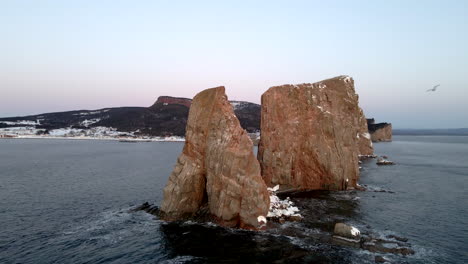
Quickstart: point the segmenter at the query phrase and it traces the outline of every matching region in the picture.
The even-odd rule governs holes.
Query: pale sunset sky
[[[357,92],[366,115],[382,122],[392,122],[394,128],[451,128],[468,127],[468,1],[177,1],[46,1],[0,0],[0,117],[16,116],[61,111],[126,106],[150,106],[160,95],[166,95],[190,98],[203,89],[224,85],[229,99],[260,103],[261,94],[271,86],[314,82],[340,75],[349,75],[354,78]],[[425,92],[437,84],[441,84],[437,92]]]

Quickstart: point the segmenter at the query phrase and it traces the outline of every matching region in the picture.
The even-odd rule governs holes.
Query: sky
[[[94,1],[0,0],[0,117],[17,116],[50,112],[125,106],[151,106],[161,94],[189,98],[204,89],[224,85],[229,99],[260,103],[261,96],[269,87],[284,84],[312,83],[340,75],[348,75],[354,78],[361,105],[366,115],[382,122],[391,122],[394,128],[449,128],[468,127],[468,1],[256,1],[130,1],[106,0]],[[441,84],[437,92],[425,92],[437,84]]]

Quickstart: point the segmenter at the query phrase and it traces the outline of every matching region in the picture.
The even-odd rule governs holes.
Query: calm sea
[[[220,228],[211,224],[179,223],[167,224],[143,212],[129,212],[130,209],[147,201],[157,205],[161,202],[163,188],[184,143],[123,143],[112,141],[82,140],[0,139],[0,263],[253,263],[269,263],[276,259],[280,263],[374,263],[375,255],[381,255],[395,263],[468,263],[468,137],[422,136],[395,136],[393,142],[375,144],[376,153],[387,156],[398,164],[394,166],[378,167],[373,159],[362,164],[361,183],[367,185],[371,191],[321,192],[291,198],[300,208],[306,220],[299,223],[290,223],[264,232],[251,232]],[[375,253],[331,244],[329,239],[334,223],[342,221],[353,224],[363,231],[384,237],[391,234],[408,238],[416,254],[407,257]]]

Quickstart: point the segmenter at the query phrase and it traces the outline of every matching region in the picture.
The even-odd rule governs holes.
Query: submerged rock
[[[381,158],[379,158],[376,163],[378,165],[394,165],[396,164],[392,161]]]
[[[371,235],[367,234],[361,235],[360,231],[356,228],[342,223],[336,223],[334,230],[334,234],[332,238],[332,242],[339,245],[347,246],[356,248],[360,248],[372,252],[381,253],[385,253],[400,254],[404,256],[413,254],[415,253],[410,244],[405,242],[409,240],[400,237],[392,236],[393,237],[387,236],[392,239],[388,239],[376,238]]]
[[[202,261],[194,263],[342,263],[346,260],[344,256],[328,256],[326,250],[305,248],[291,242],[290,238],[273,234],[266,232],[251,232],[243,230],[234,230],[208,224],[202,224],[170,222],[162,224],[160,228],[164,235],[165,241],[165,247],[169,248],[171,253],[177,256],[191,256],[200,257]]]
[[[395,247],[391,247],[391,242],[386,241],[386,243],[380,241],[375,243],[373,242],[366,242],[361,245],[361,248],[367,250],[371,252],[385,253],[400,254],[404,256],[408,255],[412,255],[416,253],[415,252],[414,250],[408,247],[401,247],[395,243]]]
[[[261,134],[258,157],[262,168],[262,175],[269,187],[279,184],[282,188],[301,190],[314,190],[318,189],[333,190],[342,190],[348,187],[355,187],[359,177],[358,156],[362,152],[366,155],[372,154],[370,136],[366,134],[365,121],[362,111],[358,104],[358,96],[355,92],[353,79],[346,76],[341,76],[311,84],[287,85],[272,87],[262,95],[262,109]],[[362,143],[367,142],[367,151]]]
[[[128,210],[131,212],[144,211],[148,213],[153,215],[158,216],[160,212],[159,207],[156,206],[148,203],[149,202],[146,202],[141,205],[135,208]]]
[[[375,256],[375,263],[385,263],[387,261],[384,257],[380,256]]]
[[[405,243],[408,242],[408,238],[396,236],[397,235],[388,235],[387,238],[391,239],[395,239],[396,241],[405,242]]]
[[[358,155],[359,161],[367,160],[370,159],[377,158],[377,155],[371,154],[373,155]]]
[[[239,121],[235,115],[233,109],[226,96],[224,86],[205,90],[195,96],[190,109],[186,132],[186,139],[183,151],[179,158],[164,190],[164,198],[161,208],[163,220],[177,220],[194,216],[200,210],[206,207],[208,212],[219,224],[230,227],[253,228],[259,228],[259,216],[267,216],[270,202],[267,188],[260,174],[260,166],[253,153],[253,145],[245,130],[241,128]]]

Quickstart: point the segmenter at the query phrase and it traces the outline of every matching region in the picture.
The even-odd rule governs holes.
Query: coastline
[[[162,138],[150,138],[146,139],[142,138],[131,138],[99,137],[95,137],[79,136],[75,137],[57,136],[47,136],[25,135],[20,135],[22,136],[8,137],[0,137],[0,141],[2,139],[46,139],[69,140],[105,140],[110,141],[133,142],[185,142],[185,138],[172,137]]]

